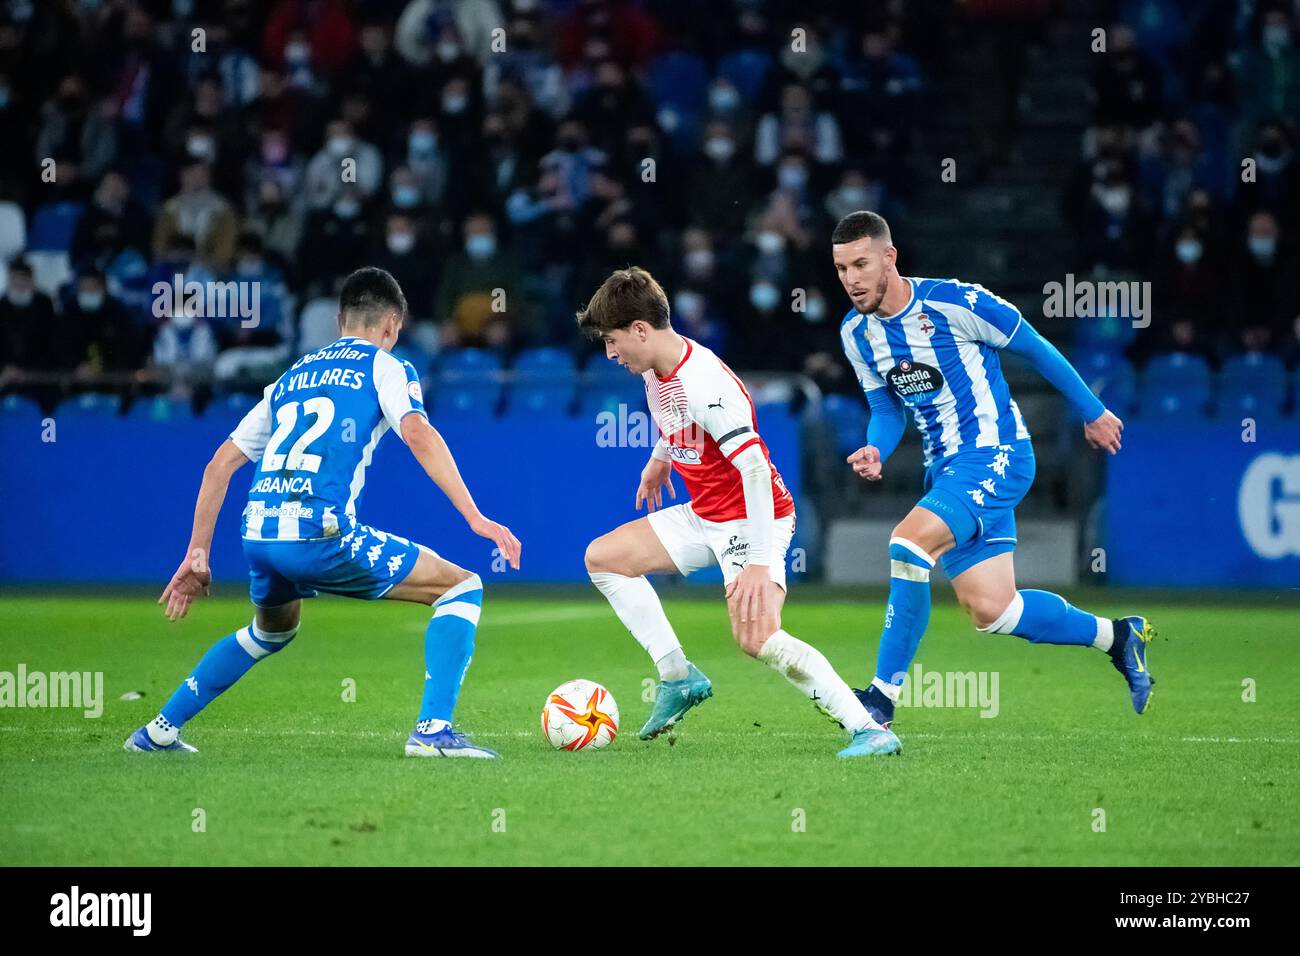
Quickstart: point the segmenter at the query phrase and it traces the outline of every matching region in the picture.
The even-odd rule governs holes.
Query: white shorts
[[[729,585],[747,565],[749,547],[748,520],[742,519],[724,522],[712,522],[698,517],[689,502],[656,511],[648,515],[649,524],[672,559],[679,572],[685,576],[716,563],[721,566],[725,585]],[[775,520],[769,571],[770,579],[786,590],[786,555],[795,527],[794,513]]]

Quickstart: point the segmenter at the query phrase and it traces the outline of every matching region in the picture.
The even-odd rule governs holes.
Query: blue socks
[[[261,631],[254,623],[224,638],[211,647],[198,663],[190,675],[177,689],[162,709],[157,726],[151,725],[151,734],[159,744],[170,741],[159,740],[156,730],[164,729],[162,736],[174,735],[173,731],[178,729],[237,681],[259,660],[283,649],[296,635],[297,629],[277,633]]]
[[[417,728],[420,732],[434,732],[451,721],[459,691],[472,657],[475,634],[480,615],[483,593],[481,577],[474,574],[442,595],[434,605],[434,613],[426,630],[425,649],[426,670],[423,697]]]
[[[978,629],[984,632],[1010,634],[1024,638],[1033,643],[1086,646],[1094,646],[1105,631],[1110,632],[1110,621],[1073,607],[1059,595],[1041,590],[1021,590],[999,619],[987,627]]]
[[[881,683],[901,687],[928,623],[931,608],[930,575],[934,562],[920,547],[905,539],[895,537],[890,540],[891,575],[889,600],[878,652],[876,678]]]

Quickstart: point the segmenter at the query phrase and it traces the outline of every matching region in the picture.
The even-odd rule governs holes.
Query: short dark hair
[[[863,238],[884,239],[887,243],[892,241],[889,226],[885,219],[874,211],[860,210],[848,214],[839,221],[834,230],[831,238],[832,244],[840,244],[852,242]]]
[[[649,272],[639,267],[630,267],[612,273],[595,292],[585,307],[575,314],[579,328],[589,338],[598,339],[609,332],[627,328],[634,322],[640,320],[657,329],[669,328],[670,322],[670,309],[668,299],[663,289]]]
[[[386,270],[375,267],[363,267],[352,272],[344,281],[340,294],[340,312],[342,325],[350,325],[357,323],[368,328],[377,325],[389,311],[396,311],[400,319],[404,320],[407,314],[407,301],[397,280]]]

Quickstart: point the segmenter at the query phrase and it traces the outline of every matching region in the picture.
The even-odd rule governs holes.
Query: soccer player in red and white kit
[[[743,651],[771,666],[852,734],[853,755],[896,752],[900,747],[894,733],[878,725],[820,652],[781,628],[780,615],[786,591],[785,556],[795,527],[795,506],[758,433],[754,405],[742,382],[713,352],[673,330],[665,291],[647,271],[634,267],[612,273],[577,315],[579,327],[591,338],[603,341],[607,357],[644,379],[649,407],[660,434],[636,492],[636,509],[645,503],[649,513],[594,540],[586,551],[586,566],[594,584],[607,597],[618,617],[655,661],[660,678],[653,712],[639,735],[650,740],[672,727],[691,708],[713,695],[710,681],[686,656],[645,574],[655,572],[692,573],[716,561],[722,568],[733,636]],[[691,496],[691,502],[663,508],[663,490],[676,497],[670,476],[675,468]]]

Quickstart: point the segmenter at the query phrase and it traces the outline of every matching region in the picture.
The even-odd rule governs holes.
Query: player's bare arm
[[[217,450],[205,469],[196,503],[191,536],[185,556],[158,600],[158,604],[165,604],[165,615],[173,621],[184,617],[193,601],[210,593],[211,576],[210,561],[211,544],[216,522],[233,474],[250,460],[228,439]]]
[[[494,542],[515,570],[520,566],[521,544],[507,527],[484,516],[478,508],[461,475],[448,446],[438,431],[422,415],[408,414],[401,422],[402,437],[417,460],[475,533]]]
[[[676,500],[676,493],[671,480],[672,470],[671,461],[666,457],[652,456],[641,473],[634,506],[639,511],[644,503],[650,513],[663,508],[663,493],[665,489],[671,499]]]

